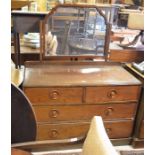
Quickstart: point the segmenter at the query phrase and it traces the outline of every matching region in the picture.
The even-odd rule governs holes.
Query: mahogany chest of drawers
[[[31,63],[26,64],[24,81],[23,85],[23,89],[32,104],[36,116],[37,124],[37,140],[61,139],[77,137],[86,135],[91,120],[94,115],[102,116],[105,124],[106,130],[110,138],[114,140],[125,139],[131,138],[133,130],[140,92],[141,90],[141,82],[134,77],[121,66],[117,64],[98,62],[58,62],[60,63],[53,62],[35,63],[31,62]]]

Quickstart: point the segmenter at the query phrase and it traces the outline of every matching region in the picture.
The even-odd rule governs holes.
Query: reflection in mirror
[[[63,56],[78,55],[76,56],[83,55],[87,55],[104,56],[104,48],[106,36],[107,28],[107,22],[105,17],[94,7],[77,7],[79,6],[73,7],[74,6],[69,7],[63,6],[62,5],[57,7],[53,13],[49,13],[45,19],[43,26],[43,31],[45,35],[43,43],[44,43],[43,50],[45,57],[54,56]]]

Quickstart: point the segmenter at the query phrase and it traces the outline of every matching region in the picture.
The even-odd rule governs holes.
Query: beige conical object
[[[23,81],[24,76],[23,75],[23,71],[20,69],[16,69],[15,66],[14,62],[11,60],[11,83],[12,83],[18,87]]]
[[[118,155],[118,154],[112,144],[106,132],[105,128],[103,124],[102,118],[100,116],[96,116],[92,119],[91,123],[90,128],[87,135],[86,139],[83,146],[82,155]]]

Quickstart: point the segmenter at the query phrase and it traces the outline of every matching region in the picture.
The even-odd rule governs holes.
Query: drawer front
[[[44,140],[61,139],[65,139],[78,137],[83,136],[85,136],[87,132],[89,127],[89,123],[62,123],[64,124],[58,123],[60,124],[39,124],[37,127],[37,138],[35,139],[40,140]]]
[[[41,105],[50,104],[48,105],[55,104],[64,104],[62,103],[68,104],[66,103],[73,104],[78,104],[82,102],[83,89],[81,88],[60,88],[54,87],[56,88],[25,88],[24,91],[27,96],[33,105]]]
[[[45,140],[60,139],[64,139],[77,137],[84,136],[86,135],[89,129],[90,124],[87,122],[83,123],[75,123],[51,124],[39,124],[37,130],[37,140]],[[133,121],[129,120],[127,121],[113,121],[105,122],[105,127],[109,137],[113,139],[118,138],[126,138],[131,136],[132,132],[133,125]]]
[[[85,99],[86,103],[101,103],[105,102],[120,101],[137,101],[139,97],[140,91],[140,86],[111,86],[107,86],[103,87],[87,87],[86,90],[86,97]]]
[[[132,136],[132,134],[134,122],[133,120],[128,121],[122,120],[124,121],[117,121],[109,122],[105,122],[105,127],[108,135],[111,139],[115,138],[113,139],[118,138],[127,138]]]
[[[116,103],[118,104],[113,104],[95,105],[88,105],[62,106],[32,106],[34,107],[35,115],[36,113],[37,122],[45,122],[62,121],[66,121],[73,120],[71,121],[82,120],[91,120],[93,116],[97,115],[102,116],[103,119],[104,117],[104,120],[111,119],[118,119],[133,118],[135,115],[137,104],[135,103],[130,103],[120,104]]]

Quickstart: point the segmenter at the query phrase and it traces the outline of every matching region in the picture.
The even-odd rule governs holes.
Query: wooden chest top
[[[61,63],[54,63],[50,62],[52,63],[47,63],[27,64],[25,68],[25,77],[23,85],[25,87],[41,87],[62,86],[93,86],[112,85],[139,85],[141,84],[139,80],[138,80],[128,72],[120,65],[104,63],[75,63],[71,62]]]

